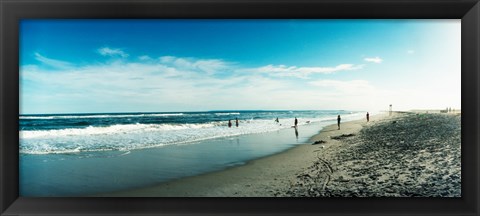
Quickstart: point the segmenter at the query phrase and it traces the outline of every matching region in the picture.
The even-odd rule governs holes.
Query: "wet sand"
[[[389,196],[460,196],[460,114],[443,114],[395,113],[391,116],[381,114],[371,117],[370,122],[360,120],[343,123],[339,131],[336,125],[327,126],[317,135],[311,138],[309,143],[298,146],[281,153],[251,161],[244,165],[219,171],[172,181],[145,188],[100,195],[98,196],[143,197],[275,197],[326,196],[374,196],[378,197]],[[431,126],[429,130],[423,129]]]

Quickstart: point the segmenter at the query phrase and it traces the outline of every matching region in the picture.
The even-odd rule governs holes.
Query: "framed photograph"
[[[207,214],[244,215],[278,214],[377,215],[412,214],[478,215],[479,187],[478,108],[480,6],[478,1],[321,1],[160,1],[2,1],[1,5],[0,142],[1,161],[0,215],[102,214],[153,215]]]

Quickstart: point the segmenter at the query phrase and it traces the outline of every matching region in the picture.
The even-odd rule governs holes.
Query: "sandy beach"
[[[251,161],[244,165],[206,174],[184,178],[144,188],[99,195],[97,196],[130,197],[299,197],[306,196],[383,197],[387,196],[402,197],[418,196],[431,197],[461,197],[460,132],[460,114],[432,114],[405,112],[406,113],[381,114],[372,116],[367,124],[366,119],[342,123],[340,131],[336,125],[327,126],[317,135],[311,138],[307,144],[297,146],[281,153]]]

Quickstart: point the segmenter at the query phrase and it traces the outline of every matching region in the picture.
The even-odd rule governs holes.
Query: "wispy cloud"
[[[52,67],[60,69],[64,69],[69,68],[73,66],[74,65],[68,62],[54,59],[48,58],[38,53],[35,53],[35,59],[44,64]]]
[[[384,60],[379,57],[372,57],[374,58],[370,57],[366,57],[368,58],[364,58],[364,61],[376,63],[380,63]]]
[[[193,60],[186,66],[179,67],[162,63],[158,61],[125,61],[79,66],[53,72],[46,68],[33,65],[25,65],[20,68],[21,80],[36,84],[31,86],[45,86],[40,92],[28,87],[22,88],[22,101],[27,102],[48,96],[51,100],[49,107],[58,107],[62,109],[81,112],[87,112],[91,110],[119,111],[126,110],[134,111],[139,109],[162,110],[204,110],[215,109],[215,107],[236,106],[235,101],[241,100],[245,89],[268,90],[269,86],[258,87],[259,79],[252,79],[245,77],[236,77],[232,76],[225,78],[205,75],[207,71],[218,66],[220,60]],[[80,101],[84,104],[96,104],[94,108],[83,104],[81,111],[75,106]],[[224,91],[231,92],[228,94],[221,93]],[[255,105],[253,103],[246,103],[246,105]],[[55,87],[53,90],[48,87]],[[67,112],[61,110],[57,112]],[[132,106],[137,107],[128,109]],[[249,85],[253,85],[250,89]]]
[[[172,62],[177,58],[173,56],[161,56],[163,57],[159,57],[159,59],[161,62],[162,63],[170,63]]]
[[[303,67],[279,65],[270,65],[254,68],[242,68],[237,63],[225,61],[221,59],[204,59],[171,56],[153,57],[140,56],[130,60],[126,60],[85,65],[78,65],[53,71],[36,65],[25,65],[21,67],[21,80],[36,84],[31,86],[50,86],[55,88],[51,90],[36,91],[28,88],[22,88],[22,100],[29,101],[47,97],[59,104],[44,106],[49,107],[61,107],[65,110],[87,112],[88,106],[81,106],[83,110],[75,110],[79,102],[83,104],[96,104],[91,110],[120,111],[138,111],[139,107],[143,107],[149,111],[203,110],[220,109],[256,109],[260,108],[283,109],[299,109],[338,108],[339,101],[348,100],[358,100],[358,95],[363,93],[362,98],[368,96],[368,90],[372,88],[368,83],[357,81],[346,82],[331,80],[316,81],[306,85],[298,85],[297,79],[280,79],[276,76],[291,76],[300,77],[315,73],[325,74],[360,69],[364,65],[342,64],[332,67]],[[285,98],[296,98],[291,102],[285,103]]]
[[[205,72],[209,74],[213,74],[222,70],[227,69],[233,64],[220,59],[204,59],[188,58],[184,58],[172,56],[163,56],[159,58],[160,63],[171,66],[177,68],[187,70],[192,70]]]
[[[147,55],[141,55],[143,56],[139,56],[138,59],[144,61],[152,60],[152,58]]]
[[[119,56],[123,58],[125,58],[129,56],[129,55],[120,49],[113,49],[108,47],[105,47],[98,49],[98,53],[104,56]]]
[[[289,76],[303,78],[307,78],[309,74],[315,73],[328,74],[343,71],[355,70],[362,69],[364,65],[345,64],[341,64],[334,67],[300,67],[296,66],[276,65],[269,65],[257,68],[241,69],[241,71],[246,71],[260,73],[268,73],[274,76]]]

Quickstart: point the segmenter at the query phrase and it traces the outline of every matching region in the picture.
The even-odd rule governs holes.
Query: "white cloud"
[[[99,49],[98,50],[99,54],[100,54],[104,56],[119,56],[123,58],[129,57],[127,56],[129,55],[120,49],[113,49],[108,47],[104,47]]]
[[[194,67],[211,74],[217,71],[224,69],[228,67],[228,63],[225,62],[221,60],[215,59],[211,59],[213,60],[199,60],[194,62],[193,65]]]
[[[407,53],[410,54],[414,54],[415,52],[415,50],[408,50]]]
[[[54,112],[97,112],[101,109],[105,112],[112,111],[133,111],[137,110],[164,111],[210,109],[224,105],[225,101],[216,101],[221,97],[231,100],[228,104],[234,105],[235,98],[231,95],[223,93],[224,90],[230,92],[242,89],[234,86],[244,83],[245,79],[241,77],[217,78],[205,75],[202,70],[206,70],[203,66],[211,64],[209,61],[196,63],[200,66],[187,69],[179,68],[152,61],[119,62],[81,66],[52,72],[45,68],[32,65],[22,66],[20,70],[21,82],[28,81],[35,84],[21,89],[22,99],[22,105],[29,101],[37,101],[43,97],[44,101],[28,107],[32,111],[42,106],[46,109],[62,109]],[[31,88],[34,86],[43,86],[41,91]],[[34,113],[23,106],[22,110],[27,113]],[[83,105],[79,106],[80,101]],[[127,107],[136,107],[130,109]]]
[[[52,107],[59,108],[54,112],[97,112],[148,111],[184,111],[224,109],[363,109],[366,100],[377,100],[375,88],[369,83],[363,80],[342,81],[336,80],[321,80],[299,83],[299,79],[279,79],[274,76],[293,76],[300,77],[315,73],[327,74],[341,71],[356,70],[360,69],[364,65],[342,64],[332,67],[303,67],[279,65],[271,65],[255,68],[240,68],[237,64],[218,59],[202,59],[167,56],[156,58],[148,58],[140,56],[133,61],[122,60],[97,64],[70,67],[52,71],[47,68],[34,65],[25,65],[20,68],[21,82],[28,80],[32,83],[31,87],[21,88],[23,104],[28,101],[44,101],[28,107],[39,107],[43,104],[46,110]],[[351,104],[363,104],[359,107],[352,107]],[[33,86],[44,86],[40,91]],[[31,113],[31,111],[22,108],[22,112]],[[263,76],[266,72],[270,76]],[[146,61],[141,59],[150,59]]]
[[[371,58],[366,57],[368,58],[364,58],[365,61],[370,62],[376,63],[380,63],[384,60],[379,57],[375,57]]]
[[[231,63],[218,59],[205,59],[187,58],[183,58],[172,56],[163,56],[159,58],[161,63],[177,68],[187,70],[200,71],[205,72],[208,74],[213,74],[222,70],[228,69]]]
[[[295,66],[277,65],[269,65],[261,67],[256,68],[244,69],[238,70],[244,72],[268,73],[274,76],[291,76],[295,77],[304,78],[313,73],[317,73],[328,74],[341,71],[355,70],[362,69],[364,65],[345,64],[341,64],[334,67],[299,67]]]
[[[163,56],[159,58],[162,63],[170,63],[174,60],[175,60],[176,57],[172,56]]]
[[[147,55],[142,55],[144,56],[139,56],[138,59],[144,61],[152,60],[152,58]]]
[[[71,63],[64,61],[62,61],[54,59],[48,58],[39,54],[40,53],[35,53],[35,59],[43,63],[44,64],[51,66],[51,67],[63,69],[72,67],[73,66]]]

